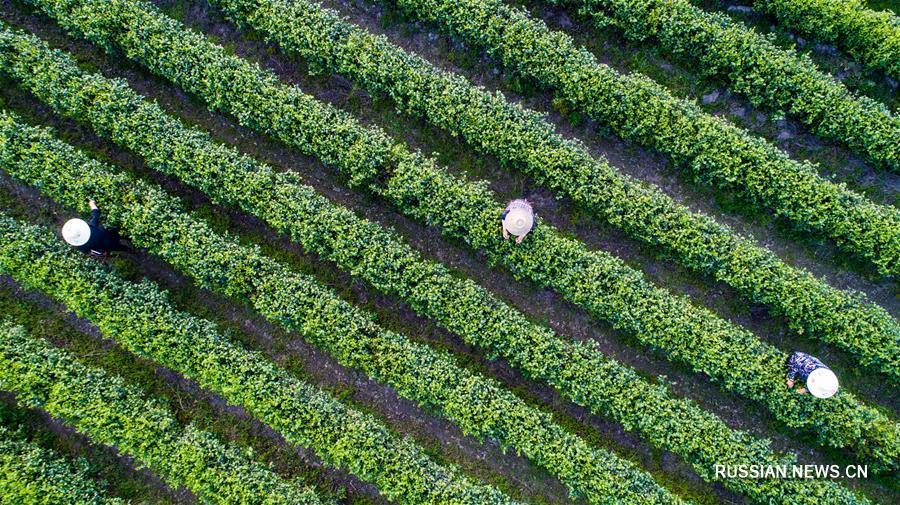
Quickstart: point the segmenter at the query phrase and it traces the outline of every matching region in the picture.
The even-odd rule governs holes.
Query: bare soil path
[[[627,337],[594,320],[553,293],[514,281],[506,272],[487,268],[483,257],[440,236],[438,232],[407,219],[372,197],[352,192],[332,170],[277,143],[233,124],[229,118],[208,112],[204,106],[162,80],[149,75],[120,58],[109,57],[91,45],[68,37],[44,17],[29,14],[22,6],[3,0],[3,18],[33,31],[59,47],[64,47],[104,74],[125,77],[132,86],[186,120],[212,132],[215,137],[281,169],[295,170],[325,195],[371,219],[394,228],[428,256],[461,271],[528,314],[565,335],[598,341],[604,351],[651,377],[666,375],[677,393],[694,399],[733,426],[772,438],[774,447],[799,452],[803,461],[844,461],[843,455],[813,450],[808,442],[775,426],[758,407],[724,393],[707,379],[638,346]],[[187,23],[215,37],[239,54],[255,60],[317,96],[357,114],[428,152],[438,149],[444,162],[461,173],[488,178],[501,196],[524,194],[538,203],[541,215],[596,247],[612,251],[648,273],[653,280],[677,292],[684,292],[780,346],[806,348],[847,370],[847,382],[870,399],[897,413],[897,398],[875,378],[852,372],[851,361],[833,349],[786,334],[780,321],[769,316],[764,308],[745,305],[730,289],[694,275],[612,229],[591,222],[565,201],[560,202],[525,178],[500,167],[496,160],[474,155],[469,148],[421,122],[396,114],[388,101],[367,95],[339,76],[309,76],[305,65],[227,23],[204,2],[191,0],[186,3],[158,2],[171,13],[178,8]],[[55,125],[65,138],[164,184],[215,223],[236,231],[335,288],[349,300],[375,311],[383,324],[453,351],[469,366],[483,370],[554,413],[560,421],[601,445],[606,445],[636,460],[654,474],[671,474],[674,488],[683,487],[688,494],[712,494],[720,501],[742,501],[719,487],[706,485],[674,455],[649,448],[637,436],[565,402],[549,388],[528,381],[501,361],[485,361],[481,353],[412,313],[403,303],[380,294],[306,254],[252,218],[207,204],[203,195],[145,169],[138,159],[95,137],[84,127],[56,119],[32,98],[6,85],[2,97],[17,110],[32,111],[45,123]],[[384,13],[379,6],[357,2],[340,7],[360,10],[353,18],[430,58],[470,76],[498,75],[484,58],[458,66],[447,62],[471,56],[463,47],[424,28]],[[300,362],[314,350],[294,346],[295,337],[274,335],[262,322],[252,322],[245,309],[204,296],[202,305],[245,333],[263,332],[248,338],[264,348],[270,342],[284,342],[280,360]],[[660,157],[597,136],[589,122],[576,127],[554,112],[550,118],[599,150],[601,145],[635,164],[647,163],[650,180],[665,180],[673,171]],[[359,393],[358,381],[366,381],[345,370],[341,384],[349,398],[364,404],[382,399],[382,415],[413,431],[429,429],[429,414],[412,412],[396,399],[387,400],[393,392]],[[892,310],[897,313],[896,300],[885,294],[892,285],[854,273],[844,282],[895,303]],[[435,423],[441,429],[435,448],[469,444],[453,427]],[[142,259],[136,269],[165,282],[167,267]],[[514,457],[494,464],[500,474],[521,469]],[[556,482],[537,485],[548,498],[559,495]],[[478,448],[473,444],[466,450],[483,451],[484,462],[499,452],[496,447]],[[175,275],[170,282],[179,292],[192,293],[186,282]],[[875,495],[885,491],[880,482],[858,484]],[[770,233],[790,248],[795,246],[776,227]],[[817,267],[839,272],[843,267],[815,259]],[[690,194],[698,192],[683,180],[673,186]],[[315,356],[310,373],[328,367]],[[698,202],[711,196],[700,192]],[[815,255],[800,245],[796,249]],[[705,202],[717,210],[717,202]]]

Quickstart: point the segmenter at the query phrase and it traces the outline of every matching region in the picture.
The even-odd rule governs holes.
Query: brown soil
[[[282,436],[246,413],[242,408],[228,404],[226,400],[201,388],[197,384],[172,370],[143,361],[148,366],[153,367],[155,373],[159,378],[177,391],[189,397],[194,401],[205,402],[213,408],[217,416],[222,418],[233,426],[240,424],[251,426],[251,436],[266,439],[283,447],[292,447],[296,457],[306,465],[321,471],[325,481],[333,485],[347,490],[347,497],[351,499],[364,497],[371,503],[386,503],[379,496],[375,488],[344,472],[324,467],[312,451],[302,447],[291,446],[285,442]],[[119,347],[115,341],[107,338],[89,321],[76,317],[62,306],[40,292],[24,290],[13,280],[5,276],[0,276],[0,282],[3,286],[14,290],[31,303],[44,309],[53,311],[79,331],[96,339],[103,348]],[[195,502],[194,497],[187,490],[165,491],[178,502]],[[147,475],[149,485],[155,488],[160,487],[164,490],[168,488],[147,470],[143,469],[139,471]],[[124,469],[131,472],[135,464],[130,457],[119,456],[126,463]],[[53,420],[54,430],[75,432],[60,422]],[[82,437],[85,445],[89,444],[86,438]]]
[[[734,427],[772,438],[774,447],[798,452],[802,461],[829,461],[843,456],[809,449],[808,440],[783,432],[755,405],[723,392],[709,380],[635,345],[632,339],[591,318],[556,295],[513,280],[506,272],[488,268],[483,257],[400,215],[369,196],[349,191],[334,171],[275,142],[237,126],[229,118],[210,112],[184,93],[119,58],[107,57],[90,45],[68,37],[42,17],[25,14],[4,0],[3,17],[73,52],[107,75],[121,76],[142,93],[159,101],[164,108],[209,131],[216,137],[280,168],[295,170],[323,194],[373,220],[393,227],[428,256],[461,271],[537,320],[545,322],[561,334],[598,341],[604,352],[650,376],[667,375],[677,394],[692,398]],[[439,148],[442,162],[488,179],[501,196],[523,193],[538,204],[542,217],[585,240],[590,246],[613,252],[647,273],[654,282],[690,296],[781,347],[808,349],[848,369],[848,382],[868,398],[898,412],[897,398],[875,378],[849,372],[852,359],[817,342],[802,340],[785,332],[783,322],[769,316],[765,308],[745,305],[731,289],[691,273],[611,228],[592,223],[567,202],[560,202],[522,176],[499,167],[497,160],[475,156],[466,146],[422,122],[397,115],[383,99],[369,97],[339,76],[309,76],[304,65],[226,23],[202,1],[179,4],[186,21],[292,82],[299,81],[305,91],[350,110],[427,152]],[[375,311],[385,325],[451,350],[471,365],[506,383],[524,396],[552,411],[562,422],[636,460],[648,470],[661,470],[696,492],[713,491],[720,501],[743,501],[719,486],[707,486],[676,456],[649,448],[639,437],[567,403],[549,388],[528,381],[502,361],[486,361],[480,352],[415,315],[405,305],[347,277],[332,266],[312,258],[253,219],[226,209],[215,208],[241,235],[261,234],[260,239],[286,251],[289,256],[354,302]],[[399,431],[409,431],[447,452],[463,455],[512,481],[524,475],[533,489],[523,490],[556,501],[561,486],[527,471],[528,463],[516,457],[503,456],[493,443],[480,444],[463,436],[448,423],[396,398],[395,393],[335,364],[297,338],[283,336],[244,308],[203,294],[212,311],[244,329],[266,351],[274,341],[288,342],[276,359],[299,357],[304,370],[327,384],[330,376],[336,387],[350,387],[350,399],[376,411]],[[712,214],[742,231],[750,230],[789,261],[823,275],[836,286],[861,289],[896,315],[900,311],[892,283],[866,277],[865,272],[846,273],[829,244],[799,245],[778,224],[766,223],[722,209],[711,191],[693,186],[657,155],[596,134],[596,127],[588,121],[576,127],[555,111],[549,115],[563,134],[581,137],[595,153],[604,153],[614,165],[660,186],[681,201]],[[354,21],[386,34],[401,45],[489,87],[506,83],[509,78],[481,57],[459,64],[451,51],[468,54],[459,43],[430,33],[427,27],[398,19],[394,12],[386,22],[383,7],[344,1],[337,6]],[[55,119],[31,98],[13,89],[4,89],[4,99],[17,109],[35,111],[41,121],[56,125],[64,136],[140,173],[152,174],[137,159],[92,135],[86,128]],[[189,290],[187,283],[153,258],[132,258],[144,272],[178,290]],[[203,196],[163,177],[151,176],[197,206],[206,206]],[[549,96],[535,91],[526,97],[508,95],[540,110],[549,110]]]
[[[494,441],[481,442],[464,434],[446,419],[424,411],[413,402],[399,397],[393,389],[375,382],[359,372],[342,366],[327,354],[308,344],[297,334],[283,331],[267,322],[248,307],[236,304],[209,291],[198,289],[188,280],[159,259],[135,249],[122,255],[141,276],[146,276],[169,291],[173,297],[190,310],[240,333],[244,343],[267,354],[277,363],[299,371],[300,376],[377,416],[393,431],[410,436],[439,457],[499,485],[512,495],[537,503],[560,503],[568,501],[566,489],[543,470],[511,451],[505,453]],[[222,399],[197,387],[194,383],[171,371],[158,366],[158,373],[187,394],[213,405],[219,413],[250,423],[256,436],[263,435],[281,445],[285,444],[280,435],[253,419],[240,408],[229,405]],[[40,220],[51,226],[59,226],[71,212],[42,196],[34,189],[20,184],[0,173],[0,185],[15,195],[28,209],[41,209],[37,214],[55,217]],[[372,486],[342,472],[329,472],[338,475],[330,479],[349,489],[351,495],[365,495],[372,500],[378,493]],[[252,218],[218,208],[221,213],[229,213],[246,236],[265,228],[263,224]],[[80,331],[99,338],[99,331],[86,321],[67,314],[66,319]],[[297,447],[297,452],[306,464],[318,469],[324,468],[311,451]],[[201,194],[183,187],[179,193],[193,205],[204,203]],[[335,276],[341,275],[334,268],[304,256],[302,260],[309,263],[304,270],[331,269]],[[267,231],[266,241],[283,242],[286,247],[297,251],[296,247]],[[53,303],[34,294],[35,298],[43,304]],[[352,279],[345,279],[346,284],[353,285]]]
[[[35,415],[29,418],[35,423],[27,428],[30,433],[45,432],[52,434],[55,445],[64,447],[61,455],[74,458],[84,458],[90,461],[95,461],[99,458],[116,462],[116,472],[135,479],[148,489],[152,490],[150,494],[154,503],[164,504],[169,503],[196,503],[196,498],[186,489],[173,489],[145,468],[139,468],[133,458],[118,453],[115,448],[91,443],[88,438],[41,410],[31,410]],[[16,395],[0,390],[0,402],[8,408],[22,409],[16,401]],[[0,284],[10,287],[11,283],[8,278],[0,277]],[[100,473],[99,478],[107,477]]]

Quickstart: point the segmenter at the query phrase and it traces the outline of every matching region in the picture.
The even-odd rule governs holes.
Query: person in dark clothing
[[[795,351],[787,358],[785,363],[788,369],[787,386],[792,389],[797,378],[806,382],[806,387],[799,388],[797,392],[802,394],[808,391],[815,397],[824,399],[833,396],[837,391],[839,386],[837,377],[827,366],[818,359],[806,353]]]
[[[69,244],[86,253],[99,256],[105,256],[114,251],[123,251],[127,249],[121,242],[121,237],[115,228],[106,229],[100,223],[100,212],[94,200],[88,201],[91,209],[91,219],[87,222],[78,218],[73,218],[66,222],[62,229],[63,238]]]

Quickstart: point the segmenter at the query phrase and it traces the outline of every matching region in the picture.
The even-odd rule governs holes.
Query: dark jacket
[[[102,255],[108,252],[124,250],[124,246],[120,243],[120,236],[116,230],[108,230],[102,227],[100,223],[100,213],[98,209],[93,209],[88,224],[90,228],[90,237],[86,243],[76,248],[83,252],[93,254]]]
[[[794,351],[787,359],[786,364],[788,368],[788,379],[793,380],[798,377],[805,381],[811,372],[819,368],[829,368],[818,359],[808,354],[797,351]]]

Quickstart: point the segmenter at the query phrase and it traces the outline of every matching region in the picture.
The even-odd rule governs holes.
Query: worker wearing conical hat
[[[531,206],[525,199],[516,199],[509,203],[501,216],[503,237],[508,240],[510,235],[516,236],[515,243],[520,244],[525,236],[530,232],[534,225],[534,214]]]
[[[787,386],[792,389],[798,377],[806,382],[806,387],[799,388],[797,392],[802,394],[808,391],[815,397],[823,399],[829,398],[837,392],[839,386],[837,378],[833,371],[816,358],[806,353],[795,351],[787,358],[788,375]]]
[[[91,210],[91,217],[89,221],[85,221],[79,218],[74,218],[67,221],[62,228],[62,236],[67,243],[83,252],[99,256],[105,256],[114,251],[126,250],[125,246],[120,243],[121,237],[116,229],[106,229],[100,223],[100,211],[92,198],[89,202]]]

